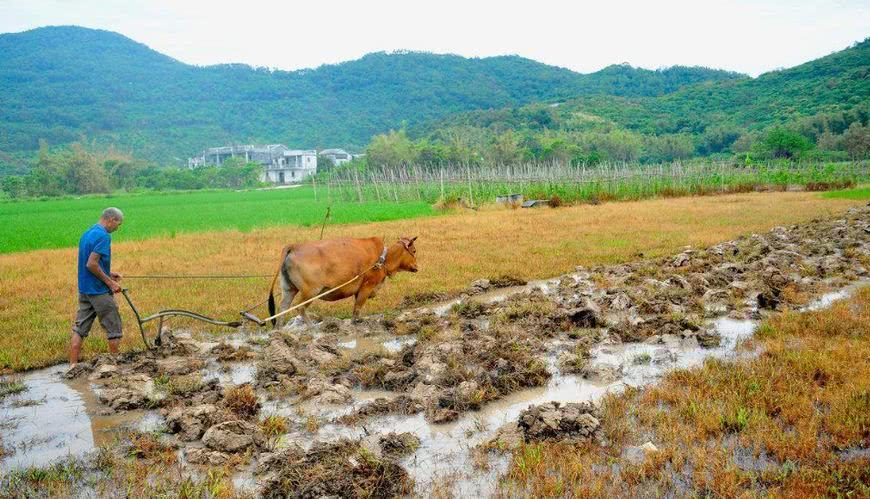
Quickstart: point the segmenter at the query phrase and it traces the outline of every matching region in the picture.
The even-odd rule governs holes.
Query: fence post
[[[473,196],[472,187],[471,170],[470,167],[467,167],[468,177],[468,181],[469,199],[471,207],[475,206],[474,205],[474,200]]]
[[[354,178],[356,185],[358,197],[359,202],[362,203],[363,201],[363,197],[358,174],[355,170],[354,172]]]
[[[376,196],[379,203],[381,202],[381,196],[379,190],[378,183],[374,176],[374,173],[370,173],[370,178],[376,192]]]

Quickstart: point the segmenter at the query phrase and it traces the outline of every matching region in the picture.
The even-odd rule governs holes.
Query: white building
[[[353,159],[353,155],[342,149],[326,149],[319,152],[319,155],[331,159],[334,165],[337,166],[350,161]]]
[[[236,157],[242,159],[246,162],[254,162],[263,165],[265,169],[262,180],[280,184],[299,183],[310,175],[315,174],[317,169],[317,153],[313,150],[291,150],[280,144],[270,144],[268,145],[242,145],[208,148],[201,155],[188,159],[188,167],[192,169],[203,166],[212,165],[219,166],[228,159]]]

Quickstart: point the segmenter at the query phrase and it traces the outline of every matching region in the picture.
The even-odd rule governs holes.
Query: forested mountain
[[[658,95],[633,96],[598,93],[494,110],[481,110],[455,114],[410,130],[410,138],[378,136],[372,145],[383,146],[397,140],[415,139],[421,156],[448,163],[456,158],[489,158],[498,161],[533,160],[560,160],[578,162],[593,162],[603,160],[636,161],[664,161],[701,155],[755,151],[758,157],[789,157],[814,150],[832,158],[865,158],[870,151],[870,38],[846,49],[792,68],[770,72],[753,79],[749,78],[702,82]]]
[[[248,142],[282,143],[299,148],[338,146],[357,150],[365,146],[373,135],[394,128],[425,123],[457,112],[520,106],[542,100],[562,99],[584,95],[661,96],[697,82],[745,81],[745,75],[712,69],[676,67],[655,72],[619,64],[585,75],[515,56],[477,58],[410,52],[370,54],[356,61],[299,71],[277,71],[234,64],[199,67],[182,63],[116,33],[77,27],[48,27],[0,36],[0,159],[31,157],[42,138],[52,147],[86,138],[102,145],[112,144],[141,158],[177,165],[206,146]]]
[[[823,113],[834,113],[867,107],[870,102],[870,38],[847,49],[792,68],[765,73],[756,78],[688,86],[673,93],[655,98],[619,98],[580,97],[566,107],[565,111],[575,110],[592,113],[615,121],[631,129],[647,133],[701,133],[711,126],[726,124],[749,129],[758,129],[771,125],[784,124]]]

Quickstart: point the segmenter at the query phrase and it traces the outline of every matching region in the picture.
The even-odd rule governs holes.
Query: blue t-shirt
[[[92,295],[97,295],[110,293],[109,288],[96,276],[87,269],[87,260],[92,252],[100,254],[99,265],[106,275],[110,275],[111,247],[111,236],[102,225],[96,224],[84,232],[79,242],[78,265],[78,289],[81,294]]]

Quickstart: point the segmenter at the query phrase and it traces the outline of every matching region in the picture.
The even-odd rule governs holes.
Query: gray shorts
[[[78,307],[73,331],[83,338],[87,337],[94,322],[95,318],[99,318],[100,323],[106,331],[108,340],[119,339],[122,337],[122,325],[118,307],[113,294],[89,295],[79,293]]]

